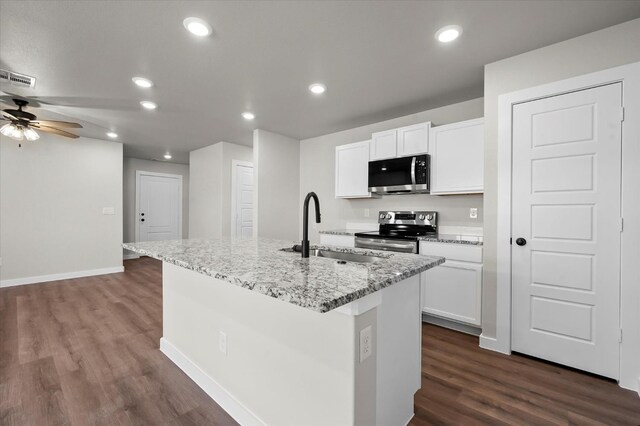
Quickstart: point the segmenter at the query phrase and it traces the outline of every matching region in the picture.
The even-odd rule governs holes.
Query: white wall
[[[496,293],[497,173],[498,105],[498,95],[609,68],[633,62],[640,61],[640,18],[628,22],[490,64],[485,66],[485,96],[484,100],[485,122],[485,161],[484,228],[483,319],[483,335],[487,337],[496,337]]]
[[[189,211],[189,165],[168,162],[154,161],[125,157],[123,160],[123,210],[124,242],[135,242],[135,221],[137,220],[135,211],[136,189],[136,171],[143,171],[181,175],[183,184],[182,193],[182,235],[186,237],[188,235]],[[125,249],[124,253],[131,253]]]
[[[231,206],[231,160],[252,161],[253,157],[252,149],[248,147],[225,142],[220,142],[213,145],[190,152],[189,222],[189,238],[216,238],[230,234]]]
[[[39,141],[25,142],[20,149],[17,142],[5,137],[0,137],[0,255],[2,259],[0,278],[4,281],[32,277],[122,267],[123,220],[122,215],[123,166],[122,144],[86,138],[72,140],[41,133]],[[113,207],[115,215],[103,215],[103,207]]]
[[[335,146],[371,139],[371,133],[432,120],[433,125],[441,125],[483,116],[483,99],[479,98],[463,102],[381,122],[318,137],[302,140],[300,146],[300,205],[308,192],[315,191],[320,199],[322,222],[309,232],[311,241],[318,242],[317,230],[344,228],[347,222],[370,222],[375,224],[377,220],[376,213],[380,210],[434,210],[439,212],[439,224],[444,225],[453,225],[482,227],[482,195],[435,196],[419,194],[386,196],[376,199],[355,199],[351,200],[335,198]],[[469,207],[478,207],[478,219],[469,219]],[[365,218],[365,209],[369,209],[370,216]],[[316,224],[310,220],[310,226]]]
[[[263,130],[254,130],[253,146],[254,178],[256,193],[255,221],[254,226],[259,237],[285,239],[295,241],[299,240],[299,219],[301,204],[299,197],[300,185],[300,141],[281,135]]]

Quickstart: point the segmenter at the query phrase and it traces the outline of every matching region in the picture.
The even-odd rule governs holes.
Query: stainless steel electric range
[[[424,236],[437,236],[437,212],[429,211],[380,211],[378,216],[379,230],[377,231],[355,233],[355,247],[391,251],[410,253],[418,253],[419,247],[419,237]]]

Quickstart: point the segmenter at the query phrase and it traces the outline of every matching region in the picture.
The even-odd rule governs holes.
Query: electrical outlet
[[[360,363],[364,362],[368,358],[372,355],[372,327],[368,326],[360,331]]]
[[[221,331],[219,333],[219,351],[226,356],[227,354],[227,334]]]
[[[364,211],[364,217],[367,218],[370,216],[370,210],[369,208],[365,208]]]
[[[470,208],[470,212],[469,217],[472,219],[477,219],[478,215],[478,209],[476,208]]]

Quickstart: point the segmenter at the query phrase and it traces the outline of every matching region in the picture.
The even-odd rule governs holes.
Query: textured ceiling
[[[38,77],[36,89],[23,89],[3,84],[2,91],[40,99],[41,107],[32,110],[42,118],[83,120],[83,135],[106,140],[105,131],[115,129],[125,146],[125,155],[143,158],[161,158],[165,151],[173,152],[175,162],[188,162],[188,151],[221,141],[251,145],[253,128],[261,128],[297,138],[306,138],[387,119],[441,105],[482,96],[484,64],[639,17],[640,1],[384,1],[372,2],[330,1],[265,2],[109,1],[4,1],[0,2],[0,67]],[[214,35],[201,40],[186,32],[181,23],[188,15],[203,18],[213,25]],[[449,45],[439,44],[433,37],[437,28],[454,23],[464,27],[463,37]],[[146,91],[133,85],[130,78],[139,74],[155,81],[155,87]],[[312,96],[306,88],[310,83],[320,81],[329,87],[324,96]],[[157,111],[143,111],[138,102],[146,98],[159,104]],[[239,114],[248,109],[256,114],[255,122],[245,122]]]

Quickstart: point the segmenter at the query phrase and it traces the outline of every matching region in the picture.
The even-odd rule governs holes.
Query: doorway
[[[136,241],[150,241],[182,239],[182,176],[170,174],[141,171],[136,171],[136,192],[135,227]]]
[[[251,238],[254,234],[253,217],[254,219],[254,170],[253,163],[236,160],[232,160],[232,167],[231,209],[231,236],[243,238]]]

